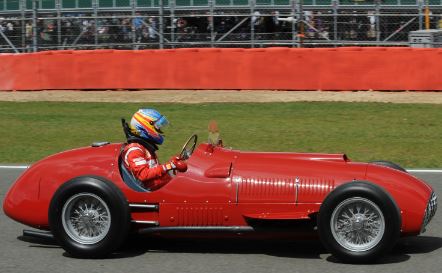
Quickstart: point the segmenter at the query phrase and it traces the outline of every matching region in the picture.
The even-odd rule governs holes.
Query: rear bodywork
[[[188,161],[188,171],[177,175],[165,186],[153,192],[144,192],[134,191],[122,180],[119,168],[119,156],[123,144],[110,144],[98,147],[87,147],[56,154],[34,164],[16,181],[7,194],[3,206],[5,213],[14,220],[39,229],[48,229],[48,212],[49,204],[56,190],[64,183],[78,176],[99,176],[115,184],[125,195],[131,208],[131,217],[135,229],[142,230],[158,227],[184,227],[224,229],[247,228],[259,224],[314,220],[325,197],[339,185],[356,181],[368,181],[381,187],[389,194],[400,209],[402,235],[418,235],[431,218],[434,210],[431,205],[432,188],[423,181],[407,173],[372,164],[351,162],[344,154],[316,154],[245,152],[204,144],[199,145]]]

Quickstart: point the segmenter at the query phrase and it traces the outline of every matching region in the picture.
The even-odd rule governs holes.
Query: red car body
[[[51,230],[48,218],[51,200],[58,189],[65,183],[77,177],[88,176],[100,177],[112,182],[124,195],[129,205],[132,228],[139,231],[151,231],[158,233],[173,231],[184,236],[189,236],[188,230],[198,231],[231,229],[229,234],[239,235],[244,228],[251,227],[253,223],[266,223],[303,220],[315,222],[325,198],[339,186],[357,181],[368,181],[384,190],[396,204],[400,212],[400,236],[417,235],[422,232],[435,212],[428,212],[433,189],[423,181],[403,171],[373,164],[352,162],[343,154],[326,154],[251,152],[238,151],[208,144],[200,144],[188,160],[188,170],[173,177],[171,181],[160,189],[151,192],[135,191],[123,181],[119,166],[119,158],[123,144],[109,144],[96,147],[89,147],[72,150],[53,155],[34,164],[20,176],[7,193],[3,206],[6,215],[19,222],[38,229]],[[296,232],[290,229],[288,233],[266,232],[272,236],[279,236]],[[209,235],[220,236],[215,231]],[[256,237],[260,233],[252,232]]]
[[[5,213],[14,220],[39,229],[49,229],[48,218],[49,204],[54,193],[62,184],[75,177],[92,175],[102,177],[114,183],[121,189],[130,204],[157,204],[160,208],[154,212],[140,212],[134,211],[131,215],[133,222],[155,221],[161,226],[248,226],[247,219],[279,220],[296,219],[309,219],[318,212],[324,198],[337,186],[357,180],[370,181],[380,186],[390,193],[400,209],[402,220],[401,231],[402,235],[418,235],[421,231],[426,207],[432,191],[431,186],[411,175],[385,167],[366,163],[351,162],[344,154],[320,154],[245,152],[200,144],[188,161],[188,171],[176,175],[170,182],[160,189],[152,192],[137,192],[128,187],[122,179],[118,165],[118,159],[122,144],[111,144],[106,146],[76,149],[51,156],[33,165],[19,178],[8,192],[3,205]]]

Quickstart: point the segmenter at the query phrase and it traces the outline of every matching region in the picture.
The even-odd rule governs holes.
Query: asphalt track
[[[133,273],[137,272],[162,273],[180,273],[195,272],[208,273],[217,272],[234,273],[251,272],[256,273],[289,272],[293,273],[326,272],[392,272],[411,273],[442,272],[442,213],[440,208],[429,227],[427,232],[420,236],[400,239],[398,243],[390,254],[385,256],[377,264],[363,265],[352,265],[339,263],[324,249],[318,241],[300,242],[272,242],[228,240],[183,240],[134,238],[130,239],[120,252],[107,259],[99,260],[84,260],[72,258],[61,248],[55,244],[48,241],[30,240],[21,236],[24,226],[7,218],[1,209],[0,218],[0,273],[17,272],[23,273],[28,272],[67,272],[104,272],[109,273],[116,272]],[[0,198],[3,199],[7,190],[23,169],[0,168]],[[414,174],[429,182],[434,188],[439,197],[442,197],[442,173],[419,172]]]

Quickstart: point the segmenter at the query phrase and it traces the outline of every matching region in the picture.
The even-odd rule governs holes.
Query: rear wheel
[[[318,221],[318,228],[321,240],[326,248],[341,261],[355,263],[368,262],[374,260],[387,251],[394,245],[399,236],[400,228],[400,216],[398,208],[392,198],[381,188],[368,182],[361,181],[345,184],[335,189],[324,201],[320,209]]]
[[[110,182],[98,177],[78,177],[62,185],[55,193],[50,205],[49,212],[49,222],[51,230],[55,237],[66,251],[72,255],[77,257],[90,258],[98,258],[107,256],[117,249],[124,241],[128,233],[130,225],[130,217],[128,204],[124,196],[118,188]]]

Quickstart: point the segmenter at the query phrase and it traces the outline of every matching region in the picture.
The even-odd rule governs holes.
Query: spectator
[[[61,23],[50,17],[56,14],[45,13],[44,17],[36,20],[36,33],[38,45],[48,49],[56,46],[65,48],[89,46],[97,47],[94,41],[98,40],[99,46],[104,46],[112,48],[126,46],[131,48],[134,41],[141,44],[136,48],[148,47],[150,43],[158,43],[160,28],[158,15],[147,11],[139,11],[132,17],[130,12],[118,12],[100,13],[98,18],[93,18],[93,13],[74,13],[62,14]],[[276,40],[278,44],[286,44],[293,39],[292,32],[295,26],[295,31],[299,31],[300,24],[289,21],[279,21],[279,17],[289,17],[287,13],[281,16],[279,12],[266,10],[255,10],[251,16],[247,13],[229,10],[228,14],[223,11],[216,11],[213,15],[206,11],[177,12],[175,21],[171,23],[171,17],[166,12],[162,26],[165,31],[165,44],[170,37],[168,33],[173,27],[177,41],[192,42],[201,42],[207,45],[213,39],[217,40],[225,34],[229,33],[222,42],[233,41],[233,44],[243,45],[250,40],[251,27],[253,23],[255,39]],[[373,41],[379,36],[381,40],[395,33],[388,41],[408,41],[408,31],[419,29],[419,21],[410,22],[411,16],[406,15],[390,16],[376,16],[373,11],[343,11],[338,14],[337,29],[337,39],[347,41]],[[325,16],[319,11],[306,11],[305,16],[304,32],[306,45],[315,40],[327,38],[333,27],[334,16]],[[15,18],[8,18],[2,17],[0,21],[0,28],[10,41],[18,47],[23,47],[22,41],[26,41],[24,46],[33,44],[33,22],[29,20],[20,21]],[[442,28],[442,21],[440,16],[433,13],[431,23],[432,28]],[[0,39],[1,47],[9,47],[4,39]],[[381,33],[376,33],[378,25]],[[58,37],[60,33],[60,46]],[[248,19],[242,23],[244,18]]]
[[[154,17],[149,17],[148,22],[148,35],[149,39],[153,39],[152,40],[156,38],[157,28],[157,23]]]
[[[144,21],[139,12],[136,13],[137,18],[136,16],[133,20],[133,27],[135,30],[136,41],[139,42],[141,42],[141,40],[143,37],[143,33]]]

